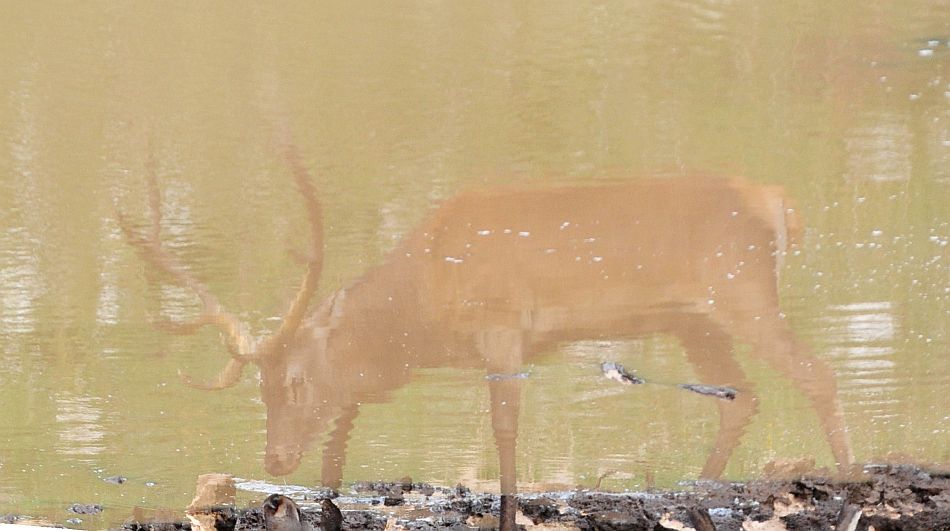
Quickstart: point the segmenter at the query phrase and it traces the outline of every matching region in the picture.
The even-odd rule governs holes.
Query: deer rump
[[[629,185],[525,191],[503,190],[468,194],[449,201],[435,212],[432,220],[390,259],[397,262],[407,254],[421,256],[418,283],[428,287],[416,304],[428,318],[457,331],[480,330],[487,324],[510,327],[541,334],[578,327],[596,331],[623,331],[616,325],[645,314],[674,311],[715,312],[718,306],[733,311],[737,304],[751,310],[775,309],[777,255],[785,250],[792,211],[785,208],[787,201],[779,194],[771,206],[750,204],[746,195],[751,192],[770,197],[778,190],[765,187],[738,189],[734,180],[696,179],[649,180]]]

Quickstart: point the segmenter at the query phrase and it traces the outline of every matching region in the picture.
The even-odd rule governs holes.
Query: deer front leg
[[[324,448],[322,457],[321,476],[321,485],[334,489],[339,489],[342,483],[343,469],[345,463],[346,449],[350,432],[354,426],[354,421],[358,414],[358,405],[349,405],[344,408],[341,414],[335,421],[335,425]]]
[[[517,511],[516,484],[516,447],[518,416],[520,407],[520,381],[513,379],[499,381],[491,381],[489,385],[491,398],[492,425],[500,462],[501,520],[499,528],[506,531],[515,529],[515,516]]]
[[[713,322],[702,316],[697,315],[686,319],[673,330],[682,346],[701,383],[710,385],[729,386],[740,391],[734,400],[717,400],[720,422],[715,442],[700,475],[703,479],[719,479],[726,467],[735,449],[757,409],[756,398],[752,393],[743,371],[733,356],[733,339]]]
[[[501,512],[500,529],[507,531],[515,529],[515,516],[517,511],[516,462],[516,444],[520,406],[520,379],[515,376],[521,369],[523,333],[520,329],[495,328],[480,332],[476,339],[479,350],[485,360],[488,373],[493,433],[499,456],[500,468]]]

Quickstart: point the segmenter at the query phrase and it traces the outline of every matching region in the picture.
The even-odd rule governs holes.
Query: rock
[[[621,364],[612,362],[605,362],[601,364],[601,369],[605,377],[616,381],[626,385],[633,385],[646,383],[643,379],[627,371]]]
[[[192,512],[206,508],[225,505],[233,505],[235,499],[236,489],[234,481],[232,476],[228,474],[214,473],[198,475],[195,497],[185,511]]]
[[[268,531],[308,531],[310,527],[301,521],[300,511],[296,503],[288,497],[277,494],[272,494],[265,499],[261,506],[261,510],[264,516],[265,529]]]
[[[739,392],[736,389],[724,386],[713,386],[701,384],[680,384],[679,387],[699,394],[705,395],[727,400],[734,400]]]
[[[342,531],[343,515],[339,508],[329,499],[324,499],[321,503],[322,516],[321,521],[321,526],[324,531]]]
[[[103,511],[103,507],[98,504],[89,504],[73,503],[67,510],[72,513],[77,514],[98,514]]]
[[[429,496],[433,495],[435,491],[434,487],[430,484],[426,483],[415,483],[411,486],[413,490],[425,496]]]
[[[536,525],[546,520],[557,518],[559,512],[557,504],[552,500],[545,497],[522,501],[520,505],[522,513],[533,521],[532,522]]]

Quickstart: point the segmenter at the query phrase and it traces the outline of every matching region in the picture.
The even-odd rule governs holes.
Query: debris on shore
[[[611,362],[605,362],[601,364],[601,370],[606,378],[628,385],[637,385],[645,383],[645,380],[626,370],[622,364]]]
[[[526,529],[633,530],[714,529],[718,531],[835,529],[841,518],[853,529],[950,530],[950,472],[930,472],[911,465],[865,465],[858,479],[839,481],[818,477],[756,481],[744,483],[698,482],[687,491],[606,493],[581,490],[563,492],[520,494],[518,498],[517,527]],[[315,530],[339,526],[344,530],[391,531],[397,530],[478,529],[497,527],[500,507],[500,495],[473,492],[463,487],[439,487],[408,481],[356,483],[347,495],[338,496],[333,502],[341,509],[342,521],[324,522],[327,504],[315,499],[297,499],[301,522]],[[217,519],[215,529],[266,530],[264,515],[259,507],[242,510],[227,509],[229,517]],[[187,521],[175,522],[130,522],[121,528],[128,531],[195,529]]]

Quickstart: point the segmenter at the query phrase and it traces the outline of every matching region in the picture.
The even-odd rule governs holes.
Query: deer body
[[[262,365],[263,393],[268,412],[267,470],[278,475],[294,470],[303,452],[337,419],[337,425],[324,454],[323,481],[331,486],[339,484],[347,434],[360,403],[383,401],[389,392],[409,382],[415,369],[430,367],[484,367],[488,374],[510,375],[519,371],[525,358],[559,343],[588,339],[631,338],[666,332],[679,338],[705,383],[736,386],[745,393],[734,403],[720,405],[725,426],[703,475],[719,476],[755,408],[750,390],[731,354],[733,340],[750,343],[768,359],[780,359],[782,371],[816,391],[807,393],[816,402],[836,403],[831,372],[797,368],[809,361],[779,315],[776,274],[784,243],[799,225],[780,189],[754,185],[739,179],[673,179],[599,187],[528,190],[505,189],[461,195],[443,204],[377,267],[336,294],[302,325],[287,356],[273,357],[283,368]],[[489,381],[493,398],[493,423],[502,460],[502,483],[513,486],[514,458],[519,382]],[[841,430],[839,412],[827,408],[823,419],[831,430]],[[303,389],[304,401],[288,400],[287,389]],[[846,457],[846,451],[836,449],[836,457]]]
[[[439,207],[376,267],[330,297],[309,314],[304,312],[319,275],[319,260],[312,260],[300,292],[278,333],[262,343],[251,345],[232,316],[159,246],[157,223],[150,240],[125,230],[145,258],[197,290],[213,323],[226,331],[232,357],[226,379],[233,379],[248,361],[260,366],[262,397],[267,409],[266,471],[279,475],[295,471],[305,453],[329,431],[323,452],[322,481],[327,486],[339,486],[348,437],[361,403],[384,401],[392,391],[410,382],[414,370],[429,367],[483,367],[489,376],[493,432],[499,450],[501,491],[505,496],[515,493],[515,449],[520,394],[518,374],[526,358],[565,342],[594,339],[620,339],[665,334],[677,337],[702,384],[734,386],[740,392],[733,402],[717,401],[721,427],[701,475],[714,478],[721,474],[756,408],[750,385],[732,355],[733,343],[740,342],[791,380],[810,399],[836,460],[844,467],[852,459],[831,369],[806,353],[781,316],[776,281],[786,247],[800,228],[783,190],[739,179],[692,178],[643,180],[625,184],[547,189],[502,189],[462,194]],[[311,214],[313,246],[323,247],[319,205],[294,151],[288,156]],[[510,495],[502,513],[513,519]]]

